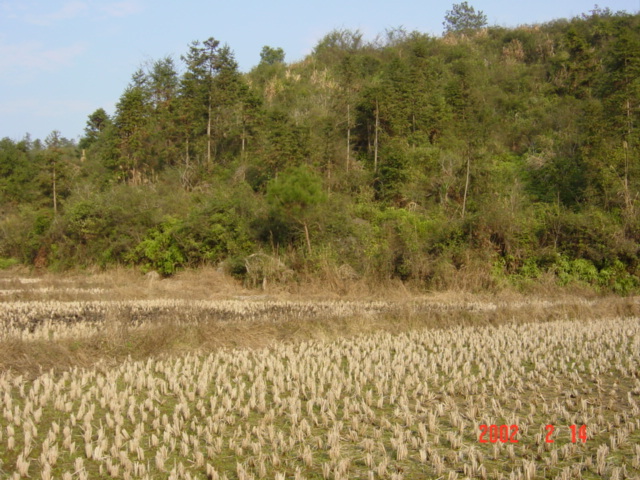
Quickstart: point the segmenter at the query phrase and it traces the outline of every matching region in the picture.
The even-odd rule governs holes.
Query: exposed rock
[[[293,275],[293,271],[286,266],[283,262],[276,258],[263,253],[255,253],[245,258],[246,276],[246,280],[249,286],[255,288],[260,284],[264,290],[269,282],[279,282],[289,280]]]
[[[349,280],[355,280],[359,278],[358,273],[350,265],[346,264],[342,264],[337,271],[339,278],[344,281]]]
[[[161,275],[157,272],[152,270],[153,271],[150,271],[144,275],[145,279],[150,282],[156,281],[161,279]]]

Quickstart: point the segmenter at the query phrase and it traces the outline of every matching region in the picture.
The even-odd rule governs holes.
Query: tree
[[[46,149],[43,153],[46,162],[48,166],[48,172],[51,176],[50,181],[54,215],[58,213],[58,198],[61,192],[60,181],[64,180],[66,163],[68,162],[68,154],[70,149],[74,147],[73,143],[61,136],[60,131],[54,130],[46,137],[45,142]]]
[[[165,57],[154,62],[148,71],[146,86],[150,107],[150,115],[148,128],[149,134],[149,147],[148,164],[154,170],[159,170],[167,164],[175,164],[180,154],[181,142],[183,138],[178,113],[178,93],[179,79],[172,57]]]
[[[249,140],[256,132],[259,119],[262,113],[262,99],[251,89],[247,88],[242,96],[242,100],[240,106],[241,136],[241,154],[244,159],[245,156],[245,151]]]
[[[244,101],[248,99],[249,90],[240,73],[233,53],[229,46],[225,44],[218,50],[217,65],[217,71],[214,81],[214,127],[217,138],[216,152],[229,154],[237,150],[241,143],[244,148],[243,113]]]
[[[97,140],[100,135],[106,128],[110,124],[111,120],[106,112],[103,108],[99,108],[89,115],[85,129],[85,136],[80,140],[79,147],[82,149],[87,149]]]
[[[273,209],[280,210],[303,227],[308,252],[311,253],[311,245],[309,229],[310,222],[313,217],[315,207],[326,201],[326,196],[322,188],[322,180],[305,165],[288,170],[278,177],[270,182],[267,188],[267,200]]]
[[[640,41],[637,34],[638,27],[621,22],[618,26],[617,38],[612,42],[609,58],[606,64],[607,72],[603,90],[605,107],[608,118],[608,130],[607,134],[615,143],[611,147],[612,164],[611,168],[616,171],[621,180],[625,211],[629,217],[633,215],[638,195],[633,192],[638,190],[632,184],[637,183],[638,147],[640,143],[639,133],[635,126],[639,122],[640,99]]]
[[[177,95],[178,91],[179,81],[173,59],[170,57],[165,57],[154,62],[148,75],[148,87],[150,91],[151,101],[156,109],[163,108],[167,108]]]
[[[374,187],[376,194],[376,198],[383,202],[394,203],[401,203],[402,201],[407,179],[407,157],[405,144],[404,140],[398,139],[387,145],[382,149],[381,161],[375,176]]]
[[[487,25],[487,16],[481,11],[476,12],[474,8],[465,1],[461,3],[453,5],[452,10],[448,10],[445,15],[445,21],[442,23],[445,29],[445,33],[464,33],[475,30],[481,29]]]
[[[260,54],[260,65],[274,65],[280,63],[284,63],[285,55],[285,51],[281,48],[273,48],[269,46],[264,46]]]
[[[125,91],[116,106],[116,113],[114,117],[115,134],[117,138],[117,149],[114,167],[122,169],[130,181],[138,184],[141,180],[141,170],[144,164],[145,149],[146,139],[148,135],[147,124],[149,117],[149,112],[148,94],[135,80]]]
[[[30,145],[31,141],[27,138],[19,142],[15,142],[6,136],[5,138],[0,139],[0,206],[6,202],[15,204],[32,202],[38,197],[33,180],[37,175],[40,166],[29,155]]]
[[[203,119],[205,123],[204,127],[206,138],[206,153],[207,165],[211,165],[215,153],[214,137],[216,132],[219,141],[227,137],[228,131],[222,131],[223,127],[231,130],[232,126],[241,126],[239,110],[233,111],[240,103],[247,90],[239,71],[232,50],[226,45],[220,46],[218,41],[213,38],[209,38],[200,46],[199,42],[193,42],[187,55],[182,57],[187,65],[187,70],[183,76],[182,87],[183,108],[188,112],[188,117],[193,126],[192,131],[196,136],[201,136]],[[234,138],[240,138],[242,134],[238,133]],[[225,126],[224,121],[229,121]]]
[[[207,164],[211,165],[212,153],[212,136],[214,76],[218,67],[218,53],[219,41],[211,37],[201,45],[199,41],[194,41],[191,45],[187,55],[181,57],[188,67],[183,77],[183,94],[189,101],[188,107],[193,113],[196,121],[200,116],[206,118],[206,131],[207,147],[206,152]]]
[[[363,37],[363,33],[358,30],[336,29],[323,37],[314,48],[314,57],[322,63],[328,64],[332,64],[349,54],[353,54],[364,47]]]
[[[272,175],[276,175],[288,166],[298,165],[309,155],[309,147],[308,130],[296,124],[284,110],[274,110],[267,115],[265,120],[266,132],[264,158],[264,162],[269,169]]]

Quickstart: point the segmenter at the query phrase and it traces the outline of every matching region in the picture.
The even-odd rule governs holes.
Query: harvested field
[[[640,326],[637,299],[568,296],[555,298],[487,297],[452,293],[388,300],[356,298],[345,300],[255,295],[234,291],[212,299],[186,297],[144,284],[138,285],[138,295],[121,295],[108,285],[4,279],[6,295],[0,297],[0,472],[1,478],[145,478],[276,479],[567,478],[638,478],[640,474]]]

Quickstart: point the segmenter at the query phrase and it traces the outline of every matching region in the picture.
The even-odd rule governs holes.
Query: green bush
[[[35,209],[29,206],[25,206],[4,216],[0,221],[0,255],[6,258],[14,258],[21,263],[29,265],[33,263],[43,247],[50,244],[49,233],[53,220],[53,216],[51,210]]]
[[[162,194],[146,186],[139,187],[126,185],[118,185],[104,192],[78,192],[69,199],[53,233],[58,248],[52,258],[62,268],[77,265],[85,266],[95,264],[105,267],[109,265],[127,262],[133,250],[149,230],[160,223]]]
[[[563,256],[561,256],[558,263],[556,265],[556,274],[561,285],[566,285],[572,283],[581,283],[595,286],[598,282],[598,270],[592,262],[588,260],[580,258],[571,260]]]
[[[568,211],[550,212],[546,216],[540,234],[540,240],[543,245],[552,245],[561,253],[568,258],[583,259],[588,260],[599,268],[613,264],[617,259],[621,260],[636,257],[638,253],[638,245],[626,237],[623,224],[615,216],[596,208],[588,208],[583,211],[575,212]]]
[[[639,279],[635,276],[628,272],[624,264],[620,261],[616,260],[606,267],[599,270],[591,261],[584,259],[569,259],[565,256],[560,256],[553,269],[561,285],[576,284],[588,285],[593,287],[598,290],[605,290],[624,295],[628,294],[637,289],[640,284]]]
[[[254,250],[254,243],[250,223],[251,219],[258,217],[256,198],[255,194],[248,185],[243,183],[235,185],[221,184],[214,187],[204,195],[198,199],[198,203],[191,208],[189,214],[185,217],[179,233],[180,240],[187,262],[191,266],[195,266],[205,263],[214,264],[233,257],[243,258]]]
[[[172,217],[168,218],[156,228],[152,229],[147,235],[136,247],[130,256],[134,262],[142,264],[144,269],[149,270],[155,270],[163,276],[168,276],[173,274],[181,267],[185,265],[185,256],[178,242],[178,233],[181,225],[179,220]]]
[[[625,266],[620,260],[616,260],[610,265],[599,271],[598,282],[601,287],[609,289],[617,294],[626,295],[636,291],[640,285],[640,279],[636,276],[628,272]]]
[[[20,263],[18,260],[14,258],[0,258],[0,270],[4,270],[9,268]]]

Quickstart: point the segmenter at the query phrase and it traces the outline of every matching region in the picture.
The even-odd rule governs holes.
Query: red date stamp
[[[489,442],[494,443],[500,442],[503,443],[518,443],[517,434],[519,429],[517,425],[486,425],[484,424],[479,427],[481,432],[479,439],[480,444]]]
[[[480,443],[519,443],[517,437],[519,429],[518,425],[489,425],[483,424],[479,426],[480,431],[479,440]],[[587,426],[583,425],[579,426],[570,424],[569,428],[571,433],[571,442],[576,443],[580,441],[585,444],[587,440]],[[545,438],[545,443],[554,443],[553,435],[555,431],[555,425],[550,424],[545,426],[547,432]]]
[[[582,443],[586,443],[587,439],[587,425],[576,426],[578,425],[571,425],[569,426],[571,433],[571,439],[572,443],[576,443],[579,439]],[[555,430],[555,426],[550,424],[545,427],[547,431],[545,441],[548,443],[554,443],[554,441],[551,437]]]

